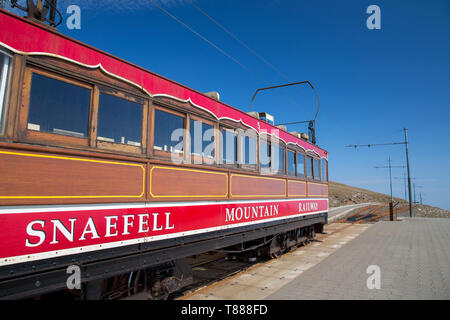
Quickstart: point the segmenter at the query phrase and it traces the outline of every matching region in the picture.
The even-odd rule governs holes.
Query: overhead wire
[[[217,45],[205,37],[185,23],[175,16],[160,6],[152,0],[149,0],[152,4],[163,12],[193,33],[213,47],[227,57],[244,69],[260,80],[265,82],[265,80],[246,66]]]
[[[242,40],[212,17],[196,5],[194,3],[192,0],[188,0],[187,2],[198,11],[206,17],[226,33],[255,56],[262,62],[270,68],[282,78],[287,81],[291,81],[289,77],[281,71],[266,59],[259,54]],[[314,102],[312,98],[307,94],[308,99],[312,102]],[[298,87],[297,88],[303,95],[303,91]]]
[[[191,0],[187,0],[188,3],[222,30],[261,61],[286,81],[290,81],[289,77],[281,71],[261,55],[259,54],[236,35],[199,7]],[[185,27],[210,45],[244,69],[245,70],[250,73],[259,80],[267,84],[267,81],[238,60],[229,54],[224,50],[179,19],[160,6],[156,4],[153,0],[149,0],[152,4],[173,19]],[[325,117],[327,117],[344,130],[348,130],[348,124],[344,124],[333,116],[325,112]],[[291,103],[299,104],[288,97],[283,94],[284,99],[289,99]],[[298,87],[296,88],[303,94],[305,93]],[[312,101],[313,101],[309,95],[305,95]]]
[[[232,32],[229,30],[210,15],[203,10],[198,6],[191,0],[186,1],[199,12],[206,17],[236,41],[250,52],[266,65],[279,75],[282,78],[287,81],[290,81],[289,77],[272,64],[259,54],[242,40]],[[327,114],[326,116],[336,123],[337,122],[342,129],[348,127],[341,122],[336,119],[336,118],[332,116]],[[313,102],[312,98],[307,94],[308,99]],[[303,94],[304,92],[298,87],[296,88]],[[307,123],[307,121],[299,121],[298,124],[303,122]],[[317,113],[316,116],[317,118]]]
[[[290,81],[288,77],[259,54],[254,50],[251,48],[243,41],[217,21],[201,9],[190,0],[187,1],[198,11],[205,16],[211,21],[215,24],[226,33],[234,39],[240,44],[248,50],[254,55],[262,62],[268,66],[274,71],[281,77],[288,81]]]
[[[154,1],[152,0],[147,0],[171,18],[186,28],[197,36],[201,39],[206,42],[227,57],[251,74],[260,81],[261,81],[267,85],[271,84],[262,77],[253,71],[234,57],[221,48],[213,42],[208,39],[197,31],[169,12],[163,8]],[[281,94],[284,98],[291,103],[296,104],[298,103],[294,101],[289,97],[284,96],[286,95]]]

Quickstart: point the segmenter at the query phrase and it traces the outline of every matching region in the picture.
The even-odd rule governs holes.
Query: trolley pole
[[[413,217],[412,206],[412,195],[411,184],[410,169],[409,158],[408,143],[407,128],[404,128],[405,136],[406,157],[407,165],[408,184],[409,200],[409,207],[410,215],[411,219]]]

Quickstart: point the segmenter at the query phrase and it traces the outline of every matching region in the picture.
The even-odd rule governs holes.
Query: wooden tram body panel
[[[0,143],[0,164],[2,176],[0,187],[0,204],[4,206],[31,204],[39,205],[114,202],[139,202],[220,200],[307,198],[328,198],[328,184],[306,181],[301,181],[278,177],[269,177],[229,170],[216,170],[193,167],[183,167],[157,163],[129,161],[55,153],[43,152],[44,148],[12,145]]]
[[[221,247],[298,227],[327,222],[328,200],[328,152],[241,111],[184,86],[22,18],[0,9],[0,49],[11,57],[11,67],[0,138],[0,280],[16,276],[27,276],[39,271],[48,271],[75,263],[80,264],[136,254],[129,262],[134,263],[145,256],[141,266]],[[173,164],[168,153],[157,149],[154,144],[156,110],[163,110],[175,115],[184,115],[185,129],[189,130],[189,121],[199,119],[217,129],[253,130],[258,147],[262,137],[275,137],[288,150],[308,161],[307,155],[326,163],[322,180],[289,175],[285,172],[273,175],[260,175],[258,161],[255,166],[237,166],[217,165],[220,155],[216,152],[211,164],[192,164],[190,152],[183,153],[183,163]],[[84,139],[30,130],[27,122],[31,88],[31,77],[34,72],[85,87],[90,93],[88,136]],[[99,98],[102,92],[140,103],[142,107],[142,139],[138,145],[119,145],[97,139]],[[164,247],[172,248],[173,254],[154,260],[145,254]],[[189,150],[191,141],[183,141],[184,150]],[[59,278],[48,273],[50,283]],[[215,137],[215,151],[220,148]],[[137,265],[122,270],[136,270]],[[303,165],[306,174],[306,161]]]

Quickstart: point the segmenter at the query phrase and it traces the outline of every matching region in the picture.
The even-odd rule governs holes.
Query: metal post
[[[392,183],[392,173],[391,169],[392,169],[391,163],[391,159],[389,155],[388,163],[389,161],[389,168],[390,186],[390,200],[389,207],[390,217],[390,221],[393,221],[393,200]]]
[[[390,221],[394,221],[394,205],[392,201],[389,204],[389,211]]]
[[[405,195],[405,201],[407,201],[407,184],[406,173],[404,172],[403,174],[404,178],[402,179],[404,179]]]
[[[409,207],[410,215],[411,219],[413,217],[412,206],[412,199],[411,180],[410,173],[409,156],[408,145],[407,128],[404,128],[405,136],[406,155],[407,165],[408,183],[409,201]]]
[[[391,195],[390,200],[392,204],[393,202],[393,198],[392,181],[392,173],[391,168],[392,170],[391,164],[391,160],[389,155],[389,168],[390,184],[390,197]]]

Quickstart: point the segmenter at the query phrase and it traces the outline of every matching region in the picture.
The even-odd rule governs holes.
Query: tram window
[[[296,160],[295,162],[296,153],[293,151],[288,150],[287,153],[287,172],[288,176],[295,176],[296,174]]]
[[[272,154],[271,150],[271,146],[270,142],[263,140],[260,141],[259,155],[260,165],[261,171],[267,172],[270,170],[271,164],[271,154]]]
[[[214,144],[214,127],[202,121],[195,120],[191,119],[190,122],[191,154],[198,157],[200,156],[203,162],[209,162],[214,160],[215,151]]]
[[[221,160],[223,164],[230,164],[234,165],[237,164],[237,134],[229,130],[225,129],[221,131]]]
[[[6,113],[4,105],[6,102],[6,91],[8,74],[10,62],[10,57],[0,52],[0,134],[2,133],[3,129],[3,113]]]
[[[307,156],[307,175],[308,179],[313,179],[313,158],[309,156]]]
[[[89,114],[91,95],[91,90],[87,88],[52,78],[36,73],[32,73],[31,88],[29,104],[28,129],[36,131],[46,132],[82,138],[88,137]]]
[[[300,177],[305,177],[305,158],[304,154],[300,153],[297,153],[297,176]]]
[[[184,118],[180,116],[157,109],[155,109],[154,124],[154,149],[157,150],[169,152],[176,152],[180,153],[183,152],[183,139],[180,140],[178,137],[183,137],[184,123]]]
[[[103,141],[130,145],[140,147],[142,138],[142,111],[143,105],[111,95],[101,93],[99,98],[98,115],[98,126],[97,139]]]
[[[274,149],[274,158],[272,163],[273,165],[273,172],[279,174],[284,175],[285,170],[284,169],[284,160],[285,154],[284,156],[285,147],[278,143],[274,145]]]
[[[327,160],[323,159],[321,161],[322,168],[321,166],[321,175],[322,179],[320,180],[325,181],[329,180],[328,179],[327,174]]]
[[[257,139],[255,136],[249,135],[244,135],[243,137],[242,135],[243,157],[243,165],[254,166],[256,166],[257,160],[256,161],[257,149]]]
[[[313,172],[314,180],[320,180],[320,160],[318,159],[314,159],[313,168]]]

